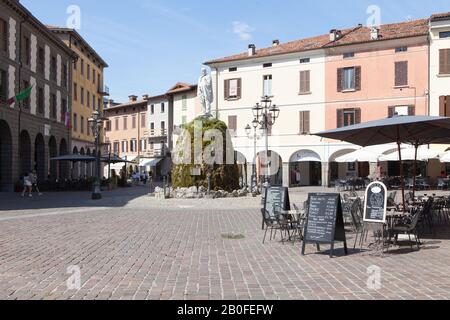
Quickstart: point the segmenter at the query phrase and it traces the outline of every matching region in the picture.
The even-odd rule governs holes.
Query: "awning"
[[[310,151],[304,150],[306,151],[301,151],[296,154],[291,158],[291,162],[321,162],[320,156],[316,153],[312,151]]]
[[[159,162],[163,160],[161,158],[155,159],[150,158],[152,159],[141,159],[140,163],[139,164],[140,167],[156,167]]]

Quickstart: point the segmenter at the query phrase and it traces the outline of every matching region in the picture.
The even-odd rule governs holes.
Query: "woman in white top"
[[[32,197],[32,186],[33,186],[31,177],[29,173],[28,172],[24,175],[23,179],[24,189],[22,193],[22,197],[24,197],[27,190],[28,188],[29,196],[30,197]]]

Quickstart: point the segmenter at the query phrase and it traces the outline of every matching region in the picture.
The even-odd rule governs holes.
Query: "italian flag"
[[[30,86],[30,87],[21,92],[15,96],[5,101],[0,101],[1,104],[11,105],[17,102],[19,102],[25,100],[30,96],[33,86]]]

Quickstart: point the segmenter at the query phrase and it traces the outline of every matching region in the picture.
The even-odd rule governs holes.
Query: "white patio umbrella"
[[[439,159],[439,151],[431,149],[423,148],[418,148],[417,153],[417,161],[428,161],[431,159]],[[415,161],[416,152],[415,148],[409,148],[407,149],[401,149],[401,157],[402,161]],[[381,162],[386,161],[400,161],[400,156],[398,151],[383,156],[379,159]]]
[[[377,153],[366,149],[367,148],[362,148],[364,149],[357,150],[353,152],[340,157],[336,159],[336,162],[341,163],[362,162],[377,163],[379,158],[382,155]]]
[[[439,158],[441,163],[450,163],[450,151],[446,152],[442,154],[441,154]]]

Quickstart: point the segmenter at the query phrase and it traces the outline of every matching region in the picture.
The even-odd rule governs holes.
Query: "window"
[[[444,38],[450,38],[450,31],[446,31],[444,32],[440,32],[439,34],[439,38],[443,39]]]
[[[119,118],[115,118],[115,131],[118,131],[119,129]]]
[[[267,68],[272,67],[272,63],[265,63],[264,65],[263,63],[263,68]]]
[[[56,96],[55,94],[51,94],[51,117],[52,119],[56,119],[57,117],[57,101]]]
[[[62,110],[61,108],[61,122],[65,124],[65,119],[68,108],[67,107],[67,100],[63,99],[62,98],[61,106]]]
[[[162,135],[165,135],[166,134],[165,129],[166,125],[165,127],[165,121],[162,121],[161,124],[161,131]]]
[[[74,131],[77,131],[78,130],[77,115],[75,112],[73,115],[73,127]]]
[[[154,142],[149,142],[149,148],[150,150],[154,150]]]
[[[147,148],[147,141],[144,137],[144,139],[141,139],[140,144],[140,149],[141,151],[145,151]]]
[[[440,96],[439,101],[439,107],[440,105],[439,111],[439,115],[443,117],[450,117],[450,96]]]
[[[142,128],[146,128],[146,116],[145,114],[141,114],[141,126]]]
[[[266,75],[264,76],[263,77],[263,96],[272,96],[272,75]]]
[[[0,51],[2,51],[6,52],[8,47],[8,40],[7,23],[5,20],[1,19],[0,20]]]
[[[117,141],[115,141],[113,145],[113,150],[114,154],[118,155],[120,151],[119,148],[120,150],[120,143]]]
[[[353,91],[361,90],[361,67],[351,67],[349,68],[344,68],[338,69],[337,82],[337,88],[338,92]]]
[[[95,70],[92,70],[92,78],[94,85],[96,82],[96,74]]]
[[[127,119],[129,119],[125,116],[124,118],[123,116],[123,130],[127,130]]]
[[[150,111],[151,115],[154,115],[154,105],[151,105]]]
[[[90,80],[91,75],[91,71],[90,66],[91,65],[87,64],[87,79]]]
[[[305,135],[310,134],[310,111],[301,111],[300,113],[300,117],[299,122],[300,120],[299,131],[300,129],[299,133],[302,135]]]
[[[52,56],[51,58],[50,73],[51,80],[56,82],[57,80],[57,62],[56,57]]]
[[[154,134],[155,126],[155,124],[154,123],[150,123],[150,129],[152,134]]]
[[[63,65],[62,78],[62,84],[64,88],[67,88],[68,75],[68,71],[67,66],[66,64]]]
[[[406,61],[402,61],[400,62],[396,62],[395,65],[395,85],[396,87],[403,86],[407,86],[408,84],[408,62]]]
[[[302,58],[304,59],[300,59],[300,62],[301,64],[310,63],[310,58]]]
[[[225,100],[237,100],[241,98],[242,86],[242,81],[239,77],[239,79],[233,79],[225,80],[224,83],[224,96]]]
[[[415,114],[415,110],[414,106],[394,106],[388,108],[388,117],[391,118],[395,116],[414,116]]]
[[[132,116],[132,129],[135,129],[136,127],[136,116]]]
[[[361,110],[356,108],[352,108],[354,109],[341,109],[337,110],[337,128],[349,126],[361,123]]]
[[[4,100],[8,99],[7,94],[7,75],[6,71],[0,69],[0,100]]]
[[[182,98],[182,111],[187,111],[187,95],[183,95]]]
[[[85,125],[84,118],[82,115],[80,118],[80,130],[83,135],[84,133],[84,127]]]
[[[81,67],[81,75],[85,76],[84,75],[84,59],[81,59],[81,63],[80,61]]]
[[[21,62],[24,64],[29,66],[30,64],[30,58],[31,52],[30,39],[27,37],[23,37],[22,44],[22,57]]]
[[[111,131],[111,122],[109,119],[107,122],[106,120],[105,126],[105,130],[109,132]]]
[[[133,140],[130,140],[130,152],[136,152],[137,150],[137,141],[135,139],[131,139]]]
[[[439,71],[441,75],[446,75],[450,74],[450,49],[441,49],[440,52],[440,71]]]
[[[78,88],[76,83],[74,83],[73,93],[74,101],[77,101],[78,99]]]
[[[75,60],[73,64],[73,69],[76,70],[77,70],[78,60]]]
[[[344,59],[354,58],[355,54],[352,52],[348,52],[350,53],[345,53],[343,56]]]
[[[92,94],[92,106],[95,111],[96,108],[96,98],[94,94]]]
[[[45,52],[43,48],[41,47],[39,47],[38,52],[38,62],[37,69],[38,67],[38,72],[43,75],[45,72]]]
[[[237,116],[232,115],[234,116],[228,116],[228,128],[231,134],[231,135],[235,136],[236,135],[237,127]]]
[[[161,113],[165,113],[165,103],[161,103]]]
[[[84,94],[84,88],[81,87],[81,93],[80,91],[81,100],[81,104],[84,105],[84,97],[85,99]]]
[[[128,141],[124,140],[123,142],[122,140],[122,152],[124,153],[128,152]]]
[[[395,50],[396,54],[397,53],[407,52],[408,51],[408,47],[397,47]]]
[[[300,71],[300,94],[306,94],[310,93],[310,71],[308,70],[306,71]]]
[[[187,116],[183,115],[185,116],[182,116],[182,125],[185,125],[187,122]]]
[[[88,90],[86,94],[87,96],[87,106],[90,107],[90,93]]]
[[[236,72],[237,71],[237,67],[231,67],[233,68],[229,68],[229,72]]]
[[[37,90],[37,110],[40,115],[44,114],[44,107],[45,109],[44,102],[44,89],[41,87],[40,86]]]

